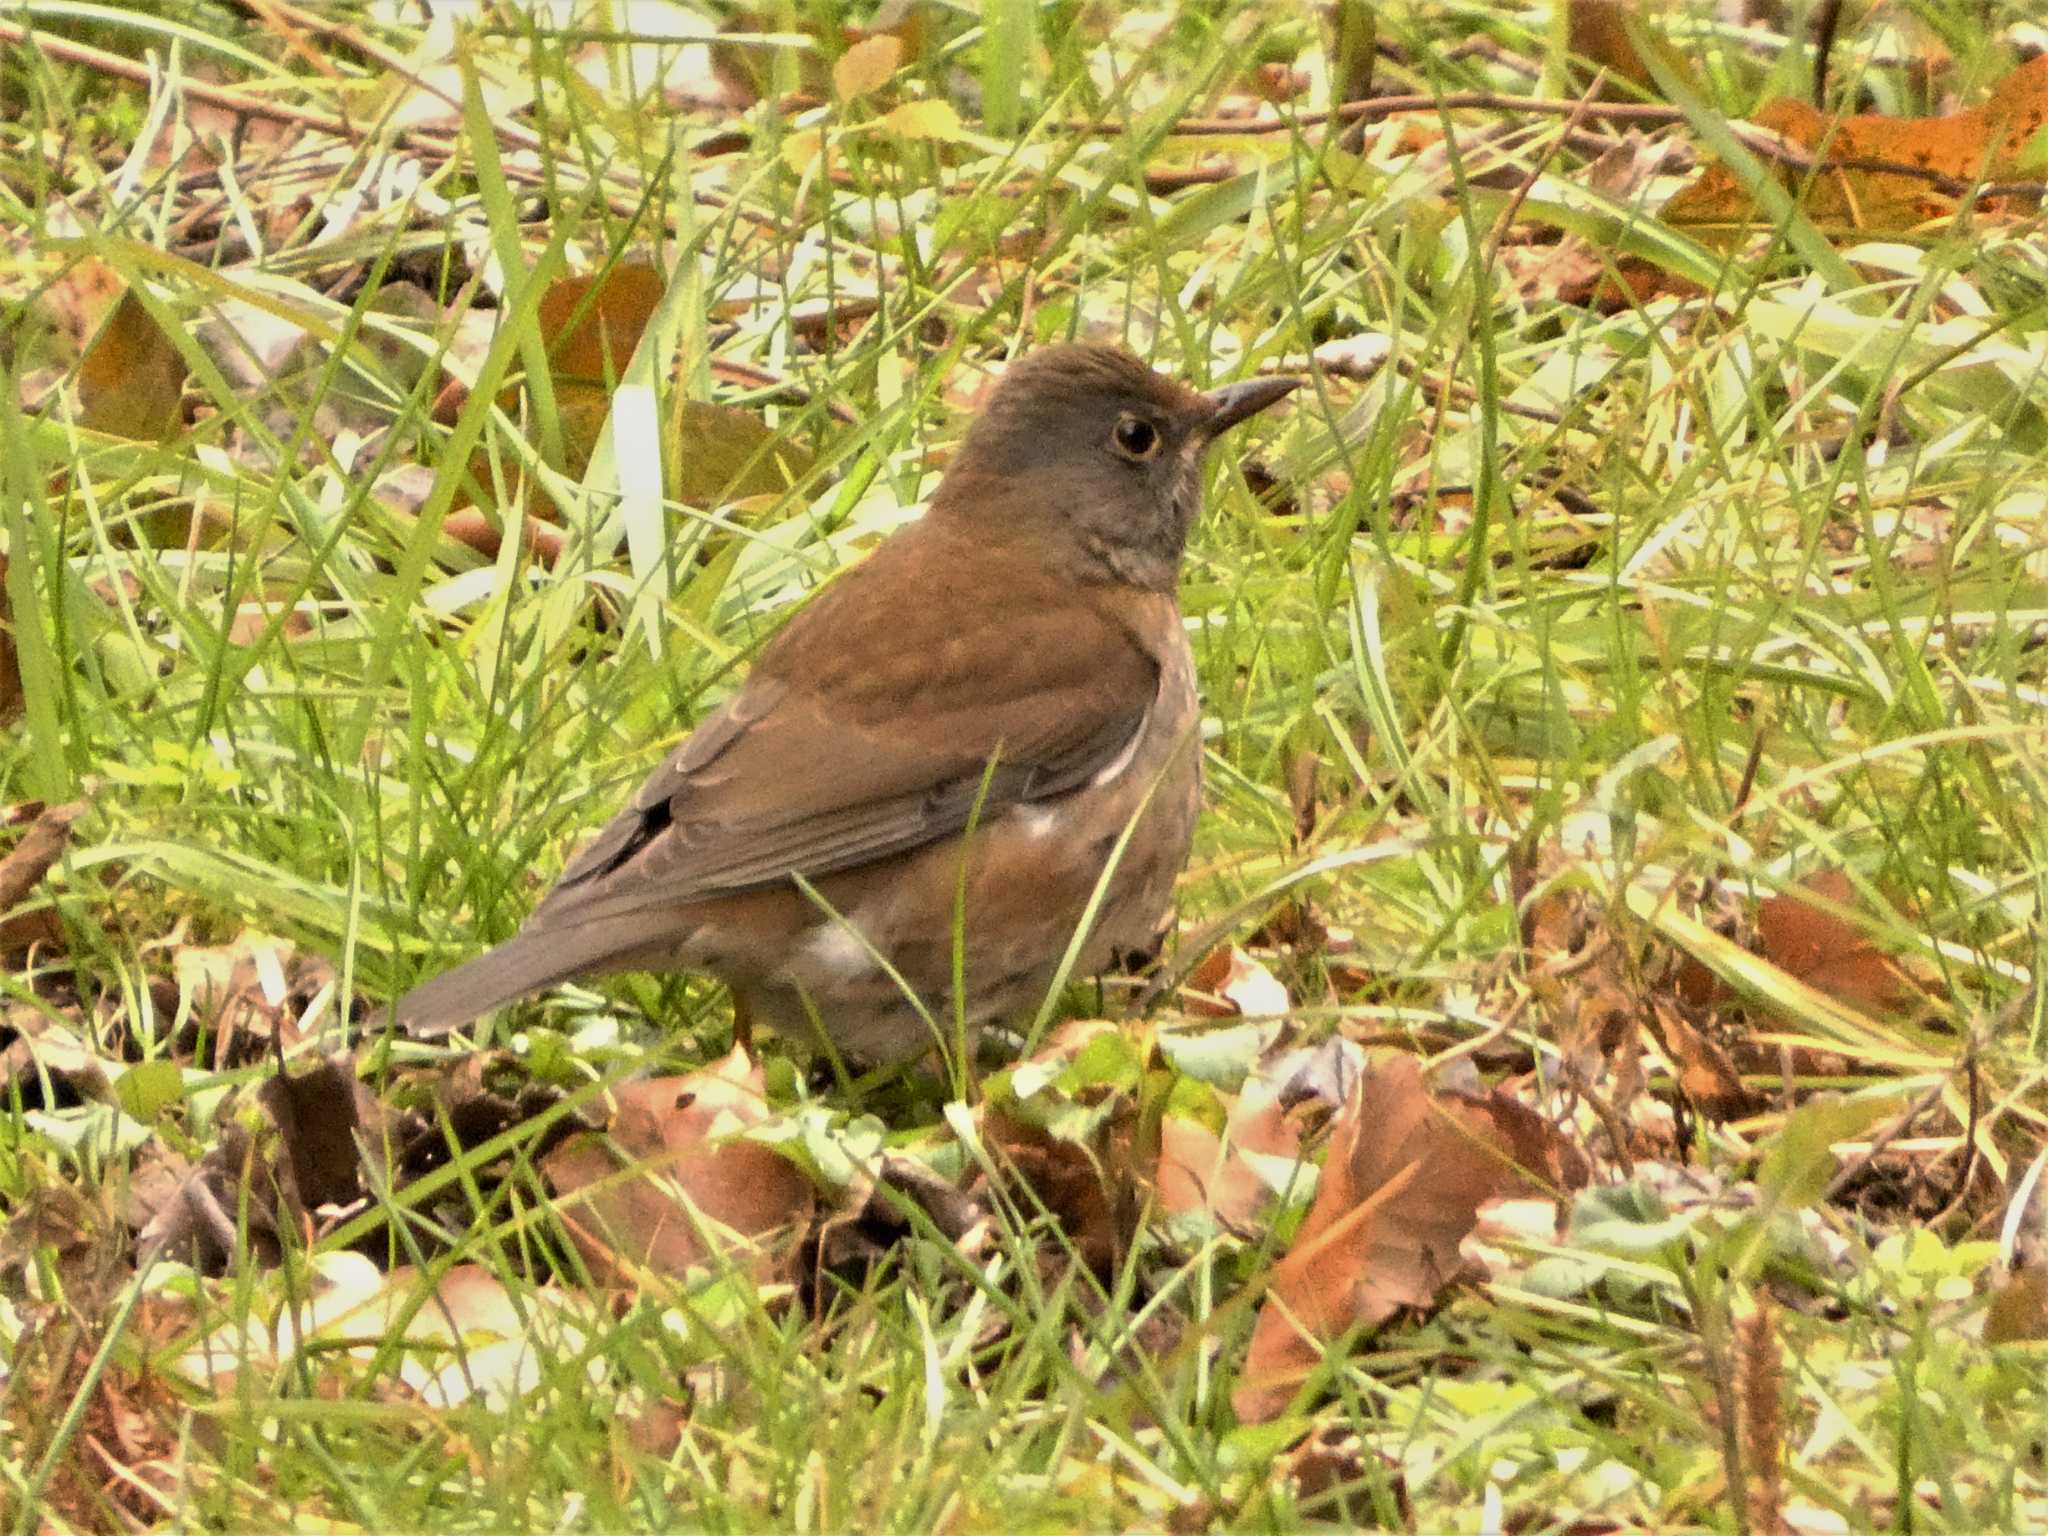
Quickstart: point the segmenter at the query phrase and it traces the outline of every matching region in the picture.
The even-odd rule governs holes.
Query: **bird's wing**
[[[974,818],[986,822],[1014,805],[1070,792],[1113,764],[1137,737],[1157,695],[1160,666],[1122,614],[1106,603],[1078,602],[1048,577],[1029,575],[995,606],[950,602],[933,593],[901,611],[873,611],[904,588],[874,568],[891,550],[886,547],[808,606],[764,653],[741,692],[695,731],[571,865],[528,927],[614,918],[781,881],[796,873],[813,880],[957,834]],[[857,644],[879,630],[890,636],[887,645]]]

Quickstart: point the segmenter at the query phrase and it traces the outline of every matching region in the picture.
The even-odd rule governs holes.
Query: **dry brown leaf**
[[[1382,1522],[1375,1487],[1390,1496],[1399,1528],[1410,1528],[1414,1515],[1400,1463],[1385,1452],[1368,1449],[1352,1425],[1324,1423],[1314,1426],[1303,1439],[1273,1461],[1269,1475],[1288,1490],[1302,1514],[1313,1519],[1338,1522],[1351,1529],[1381,1528]]]
[[[1274,1198],[1274,1187],[1247,1162],[1244,1153],[1294,1160],[1301,1154],[1299,1122],[1279,1096],[1247,1092],[1231,1105],[1223,1136],[1199,1122],[1172,1115],[1162,1119],[1155,1192],[1161,1210],[1170,1217],[1206,1209],[1226,1225],[1241,1227],[1253,1221]]]
[[[1745,1114],[1757,1106],[1757,1098],[1744,1083],[1731,1055],[1722,1045],[1691,1024],[1678,1009],[1658,1002],[1651,1010],[1651,1028],[1674,1071],[1680,1093],[1711,1121],[1722,1121]]]
[[[85,256],[70,265],[44,288],[37,307],[53,323],[64,344],[63,357],[81,358],[128,289],[118,271],[97,257]],[[54,231],[77,238],[84,232],[75,215],[62,205],[52,210]]]
[[[2035,1265],[2015,1270],[1994,1288],[1983,1325],[1983,1338],[1988,1345],[2048,1340],[2048,1268]]]
[[[1630,36],[1626,23],[1631,14],[1640,18],[1643,8],[1639,0],[1568,0],[1568,46],[1571,53],[1605,69],[1610,77],[1626,80],[1650,97],[1660,95],[1655,77]],[[1689,84],[1696,84],[1696,73],[1687,57],[1661,38],[1643,31],[1643,39],[1667,70]],[[1631,94],[1607,89],[1602,94],[1611,97]]]
[[[690,1074],[628,1083],[613,1092],[616,1107],[607,1135],[581,1134],[566,1141],[542,1158],[542,1168],[561,1200],[558,1209],[591,1270],[607,1283],[632,1283],[643,1270],[676,1277],[707,1264],[729,1261],[763,1281],[783,1274],[793,1245],[772,1240],[808,1219],[815,1203],[814,1188],[793,1165],[769,1147],[737,1134],[768,1119],[762,1070],[737,1048],[718,1063]]]
[[[1497,260],[1505,285],[1531,307],[1560,303],[1580,307],[1588,305],[1600,291],[1609,267],[1609,260],[1587,240],[1578,236],[1568,236],[1552,244],[1505,244],[1498,251]]]
[[[1170,1217],[1206,1210],[1229,1227],[1247,1226],[1265,1205],[1271,1192],[1252,1168],[1226,1148],[1223,1139],[1205,1124],[1171,1115],[1162,1121],[1157,1178],[1157,1198],[1161,1210]]]
[[[1483,1096],[1429,1093],[1415,1058],[1398,1055],[1361,1077],[1334,1125],[1315,1200],[1288,1253],[1274,1268],[1233,1400],[1240,1420],[1260,1423],[1278,1415],[1324,1358],[1325,1346],[1354,1329],[1371,1330],[1406,1309],[1433,1305],[1461,1270],[1460,1245],[1488,1199],[1574,1186],[1586,1178],[1585,1160],[1531,1109],[1497,1092]]]
[[[1110,1272],[1124,1246],[1133,1213],[1109,1184],[1123,1165],[1073,1141],[1065,1140],[996,1110],[984,1110],[979,1128],[985,1142],[1012,1168],[1061,1227],[1081,1260],[1100,1275]],[[1112,1128],[1104,1133],[1105,1142],[1128,1143],[1128,1127]]]
[[[502,545],[504,530],[479,509],[472,506],[451,511],[444,520],[443,532],[490,559],[495,559]],[[530,516],[524,523],[524,542],[528,553],[543,564],[552,565],[559,559],[566,545],[566,535],[559,527]]]
[[[815,1225],[806,1266],[815,1270],[844,1272],[874,1262],[919,1229],[910,1212],[921,1212],[943,1236],[970,1258],[980,1257],[991,1236],[988,1209],[978,1200],[916,1158],[886,1149],[871,1168],[857,1169],[833,1215]]]
[[[22,837],[0,862],[0,911],[13,906],[35,888],[62,855],[69,843],[72,825],[90,808],[84,800],[41,808]]]
[[[9,914],[38,886],[69,845],[72,824],[88,809],[84,801],[39,808],[28,830],[0,862],[0,957],[14,963],[33,949],[61,945],[64,934],[53,909],[46,908],[18,914]]]
[[[132,290],[124,294],[81,359],[77,379],[81,427],[137,441],[152,442],[167,440],[182,421],[182,393],[188,369],[182,356]]]
[[[1062,1087],[1060,1076],[1087,1059],[1087,1053],[1106,1037],[1122,1033],[1117,1023],[1096,1019],[1070,1019],[1058,1025],[1025,1064],[1043,1079],[1050,1104],[1072,1111],[1056,1133],[1026,1119],[1035,1110],[1021,1100],[1012,1106],[984,1098],[976,1123],[983,1142],[1057,1222],[1078,1255],[1099,1274],[1109,1272],[1136,1225],[1138,1202],[1130,1173],[1136,1116],[1131,1096],[1114,1082],[1101,1081]]]
[[[52,1404],[73,1404],[78,1410],[69,1447],[50,1464],[50,1478],[32,1509],[38,1530],[97,1530],[141,1528],[157,1523],[177,1502],[184,1437],[179,1426],[187,1411],[160,1374],[129,1359],[108,1360],[97,1386],[86,1385],[94,1365],[94,1331],[54,1320],[30,1324],[13,1348],[14,1369],[0,1385],[0,1411],[10,1420],[10,1454],[26,1465],[35,1465],[52,1446],[65,1416],[49,1409]]]
[[[286,1193],[298,1210],[353,1200],[361,1191],[361,1158],[357,1139],[381,1121],[382,1108],[356,1074],[353,1058],[337,1054],[321,1061],[303,1073],[282,1072],[269,1078],[258,1090],[257,1100],[269,1113],[278,1130],[285,1158]]]
[[[1790,190],[1806,184],[1803,207],[1816,224],[1865,231],[1901,231],[1953,212],[1960,199],[1925,177],[1870,168],[1871,161],[1913,168],[1961,183],[2023,179],[2040,171],[2028,158],[2033,142],[2048,119],[2048,56],[2041,56],[2006,75],[1983,106],[1941,117],[1906,119],[1866,113],[1833,120],[1803,102],[1783,97],[1757,112],[1753,125],[1777,133],[1808,154],[1824,157],[1811,178],[1791,165],[1771,164],[1772,174]],[[1660,217],[1678,227],[1703,226],[1699,233],[1754,224],[1760,217],[1740,182],[1725,166],[1709,165],[1665,204]]]
[[[607,389],[617,382],[666,291],[665,281],[657,268],[643,262],[620,262],[606,272],[568,277],[555,282],[542,297],[537,314],[537,327],[546,344],[555,382],[581,383]]]
[[[1892,1012],[1909,1006],[1918,992],[1911,978],[1898,961],[1881,951],[1861,928],[1816,903],[1852,909],[1859,904],[1851,880],[1842,870],[1823,870],[1805,878],[1795,888],[1763,900],[1758,910],[1758,936],[1763,956],[1780,969],[1809,986],[1864,1011]]]
[[[195,1031],[203,1032],[208,1063],[218,1070],[250,1061],[277,1042],[289,1048],[300,1039],[292,1006],[293,987],[288,971],[295,961],[290,944],[273,936],[251,932],[224,946],[181,945],[172,961],[182,1014]]]
[[[666,290],[660,271],[645,263],[622,262],[603,273],[564,278],[552,285],[540,302],[536,323],[547,345],[553,378],[553,394],[563,441],[564,472],[579,479],[588,467],[610,407],[611,395]],[[516,408],[516,392],[507,391],[500,404],[509,411]]]
[[[565,475],[580,480],[596,451],[617,384],[664,296],[666,281],[656,268],[643,262],[621,262],[605,273],[564,278],[551,286],[538,307],[537,326],[546,343]],[[774,432],[759,414],[745,409],[678,397],[663,427],[662,455],[671,493],[683,503],[703,507],[786,491],[808,472],[813,458],[801,445]],[[494,558],[503,531],[474,508],[457,506],[443,525],[450,536]],[[554,560],[563,548],[563,535],[537,522],[557,511],[536,487],[529,504],[528,545],[539,559]],[[451,425],[467,401],[467,390],[457,382],[445,386],[432,408],[435,421]],[[478,488],[491,485],[489,458],[480,451],[471,457],[470,478]],[[514,385],[500,394],[499,405],[510,414],[518,411],[519,389]]]
[[[279,1073],[263,1081],[248,1101],[255,1112],[224,1115],[216,1144],[159,1208],[134,1212],[147,1218],[137,1238],[143,1249],[160,1247],[207,1273],[217,1272],[240,1256],[244,1234],[260,1263],[274,1263],[280,1253],[279,1233],[292,1225],[305,1225],[318,1206],[352,1203],[362,1189],[362,1146],[381,1144],[385,1110],[357,1077],[350,1057],[336,1054],[301,1074]]]
[[[1291,1006],[1286,989],[1264,965],[1233,944],[1214,949],[1194,968],[1182,990],[1182,1006],[1188,1014],[1205,1017],[1267,1017],[1285,1014]]]
[[[835,62],[832,73],[835,94],[843,101],[850,101],[879,89],[900,67],[904,53],[904,44],[900,38],[884,33],[856,42]]]

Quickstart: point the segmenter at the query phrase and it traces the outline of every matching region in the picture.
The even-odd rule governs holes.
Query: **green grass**
[[[217,1069],[179,1038],[200,998],[159,986],[177,950],[265,932],[335,968],[302,1027],[324,1049],[359,1044],[372,1086],[428,1114],[443,1054],[378,1038],[375,1007],[515,928],[588,830],[727,692],[782,616],[925,496],[981,364],[1069,334],[1111,339],[1202,385],[1306,362],[1325,341],[1385,335],[1393,360],[1367,383],[1326,373],[1220,455],[1182,590],[1205,695],[1208,791],[1181,915],[1253,931],[1289,890],[1354,942],[1275,956],[1301,1032],[1450,1055],[1569,1102],[1564,1046],[1583,995],[1536,978],[1519,941],[1517,847],[1593,913],[1646,1012],[1682,949],[1735,986],[1739,1029],[1834,1059],[1751,1075],[1761,1108],[1728,1124],[1681,1122],[1661,1162],[1695,1167],[1700,1201],[1646,1214],[1581,1206],[1564,1238],[1522,1244],[1498,1283],[1333,1358],[1314,1422],[1364,1443],[1349,1507],[1421,1529],[1566,1530],[1581,1512],[1637,1529],[1750,1530],[1724,1485],[1734,1334],[1763,1291],[1779,1296],[1789,1494],[1859,1529],[2022,1530],[2044,1519],[2043,1401],[2030,1347],[1980,1341],[2004,1201],[2043,1139],[2043,710],[2048,681],[2048,245],[2035,218],[1970,219],[1861,245],[1810,228],[1725,259],[1585,182],[1586,149],[1552,118],[1459,114],[1457,145],[1347,144],[1317,128],[1187,144],[1170,126],[1242,98],[1253,63],[1321,70],[1325,40],[1301,7],[1220,2],[1150,12],[936,4],[891,93],[959,108],[959,139],[908,139],[882,126],[890,101],[680,111],[578,69],[628,45],[593,7],[576,33],[502,5],[460,31],[459,113],[389,161],[396,79],[345,37],[302,34],[333,77],[226,7],[29,4],[0,16],[351,119],[361,138],[242,149],[233,177],[197,180],[140,147],[177,115],[84,67],[17,50],[0,58],[0,226],[10,230],[0,492],[26,709],[0,742],[0,803],[90,798],[67,859],[25,908],[56,904],[64,952],[1,981],[14,1031],[73,1029],[105,1060],[184,1067],[160,1114],[15,1068],[1,1131],[1,1499],[19,1528],[117,1523],[63,1480],[106,1486],[103,1379],[162,1409],[161,1490],[120,1496],[137,1518],[202,1526],[887,1528],[1294,1526],[1314,1500],[1274,1465],[1309,1420],[1239,1427],[1229,1393],[1276,1236],[1148,1224],[1105,1278],[1057,1264],[1056,1222],[1019,1197],[970,1256],[919,1218],[876,1259],[803,1298],[731,1274],[652,1284],[600,1325],[536,1343],[538,1383],[507,1402],[423,1410],[375,1335],[289,1357],[218,1397],[148,1377],[198,1335],[298,1305],[337,1239],[221,1281],[90,1282],[84,1255],[121,1250],[122,1200],[145,1145],[201,1155],[231,1117],[219,1090],[269,1073],[259,1053]],[[674,274],[630,382],[656,386],[575,480],[544,402],[497,408],[502,384],[536,372],[542,293],[627,255]],[[727,1045],[730,1013],[703,980],[640,977],[552,993],[500,1018],[494,1073],[583,1095],[651,1061],[698,1063]],[[87,255],[139,287],[208,410],[163,446],[84,431],[61,396],[18,409],[71,358],[37,318]],[[1871,936],[1927,977],[1926,1005],[1870,1033],[1697,919],[1706,886],[1752,903],[1823,867],[1850,871]],[[512,1284],[579,1264],[536,1187],[530,1126],[357,1221],[394,1263],[484,1262]],[[1528,92],[1531,79],[1465,42],[1542,67],[1548,8],[1377,6],[1379,89]],[[644,470],[680,357],[680,392],[753,410],[804,460],[795,486],[701,507],[656,493]],[[1495,230],[1525,176],[1524,218],[1689,263],[1712,293],[1596,313],[1523,284]],[[1759,1163],[1791,1100],[1821,1089],[1928,1107],[1855,1200],[1775,1188]],[[1908,92],[1895,41],[1938,32],[1967,81],[1997,79],[2025,6],[1926,0],[1842,39],[1832,75]],[[1796,49],[1737,35],[1688,2],[1662,22],[1709,60],[1707,110],[1727,119],[1800,82]],[[944,1140],[940,1107],[901,1085],[817,1091],[777,1082],[823,1146],[888,1134],[920,1153]],[[792,0],[728,19],[759,38],[728,45],[783,89],[820,89],[850,6]],[[536,480],[565,515],[566,558],[483,557],[443,531],[473,462],[512,521]],[[261,306],[322,339],[251,367],[203,327]],[[546,119],[537,147],[502,134],[499,84],[529,87]],[[406,57],[423,38],[352,5],[322,10]],[[1202,152],[1231,155],[1228,180],[1148,192]],[[1303,753],[1317,761],[1317,815],[1304,838],[1290,789]],[[430,412],[449,373],[471,386],[451,425]],[[230,636],[237,607],[261,600],[274,616],[254,637]],[[642,1423],[661,1400],[683,1405],[673,1446]],[[1626,1180],[1583,1116],[1603,1184]]]

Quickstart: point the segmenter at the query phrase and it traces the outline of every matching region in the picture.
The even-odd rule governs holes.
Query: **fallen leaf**
[[[1090,1145],[1061,1137],[996,1110],[984,1109],[979,1126],[983,1141],[1009,1165],[1048,1213],[1055,1217],[1079,1258],[1098,1274],[1109,1274],[1126,1245],[1135,1212],[1123,1198],[1121,1162]],[[1106,1145],[1116,1133],[1106,1126],[1097,1138]],[[1115,1138],[1119,1144],[1129,1141],[1127,1135]]]
[[[770,428],[759,414],[743,408],[693,400],[680,402],[674,415],[670,452],[675,468],[673,491],[678,502],[707,509],[755,497],[775,497],[795,486],[810,472],[815,459],[802,445]]]
[[[1233,1400],[1240,1421],[1261,1423],[1278,1415],[1325,1358],[1325,1346],[1354,1330],[1372,1330],[1404,1309],[1430,1307],[1461,1271],[1460,1245],[1487,1200],[1576,1186],[1587,1177],[1584,1159],[1533,1111],[1504,1095],[1429,1094],[1415,1058],[1397,1055],[1361,1077],[1333,1126],[1316,1197],[1287,1254],[1274,1268]]]
[[[54,946],[62,942],[62,930],[50,908],[18,914],[11,913],[44,879],[69,846],[72,825],[89,809],[86,801],[42,808],[15,846],[0,861],[0,957],[13,961],[39,946]]]
[[[1630,16],[1638,17],[1638,34],[1671,74],[1690,85],[1696,84],[1696,71],[1683,53],[1641,25],[1643,8],[1639,0],[1568,0],[1568,46],[1571,53],[1607,70],[1608,76],[1631,82],[1643,96],[1659,96],[1655,77],[1629,33],[1627,21]],[[1610,97],[1630,95],[1609,89],[1601,94]]]
[[[472,548],[489,559],[495,559],[503,543],[503,528],[479,509],[472,506],[450,512],[443,521],[443,530],[447,535]],[[553,565],[566,547],[566,535],[559,527],[535,517],[525,519],[523,539],[527,552],[543,565]]]
[[[1229,1153],[1221,1136],[1200,1122],[1170,1115],[1161,1121],[1161,1142],[1156,1178],[1159,1207],[1168,1217],[1206,1210],[1228,1226],[1244,1227],[1254,1219],[1270,1197],[1271,1190],[1243,1160]]]
[[[1386,1528],[1389,1519],[1394,1529],[1410,1529],[1414,1513],[1399,1460],[1384,1452],[1367,1448],[1354,1426],[1325,1423],[1314,1426],[1304,1438],[1273,1461],[1270,1476],[1287,1489],[1303,1516],[1320,1521],[1334,1521],[1349,1529]]]
[[[298,1041],[287,968],[293,958],[290,944],[273,936],[251,932],[224,946],[181,945],[174,953],[173,972],[179,995],[178,1011],[195,1035],[193,1049],[203,1040],[207,1060],[216,1070],[250,1062],[277,1043],[290,1047]]]
[[[925,100],[905,103],[893,109],[879,121],[883,131],[909,141],[960,142],[968,137],[956,109],[944,100]]]
[[[1711,1121],[1725,1121],[1755,1109],[1758,1097],[1745,1085],[1727,1049],[1691,1024],[1677,1008],[1658,1002],[1650,1010],[1651,1028],[1675,1074],[1679,1091]]]
[[[1807,877],[1792,889],[1765,899],[1758,910],[1758,935],[1762,954],[1773,964],[1806,985],[1868,1012],[1892,1012],[1909,1006],[1919,993],[1900,963],[1879,949],[1864,930],[1822,905],[1851,909],[1858,905],[1853,884],[1841,870],[1823,870]]]
[[[783,163],[794,173],[802,177],[824,155],[828,139],[826,131],[818,126],[792,130],[783,137],[779,153]]]
[[[2038,166],[2037,136],[2048,121],[2048,55],[2028,61],[1999,81],[1985,105],[1940,117],[1902,119],[1871,113],[1832,119],[1801,101],[1783,97],[1766,104],[1753,119],[1754,126],[1776,133],[1820,162],[1811,173],[1784,163],[1767,162],[1767,170],[1788,190],[1802,189],[1804,211],[1818,224],[1858,231],[1902,231],[1953,212],[1961,199],[1926,176],[1874,168],[1872,163],[1895,165],[1966,184],[2026,179]],[[1744,187],[1731,170],[1717,163],[1707,166],[1663,206],[1661,218],[1705,237],[1738,233],[1761,219]]]
[[[1058,1026],[1035,1054],[989,1081],[977,1117],[979,1137],[1057,1222],[1078,1255],[1098,1273],[1107,1273],[1127,1246],[1138,1216],[1137,1188],[1128,1171],[1137,1118],[1134,1097],[1143,1069],[1131,1037],[1109,1021],[1076,1019]]]
[[[885,33],[869,37],[850,46],[833,66],[834,92],[841,101],[849,102],[880,88],[896,72],[903,58],[904,46],[901,39]]]
[[[1986,1344],[2001,1344],[2048,1340],[2048,1268],[2036,1265],[2017,1269],[1994,1288],[1984,1319],[1983,1337]]]
[[[666,281],[656,267],[644,262],[620,262],[604,272],[566,277],[551,285],[538,306],[537,327],[544,338],[554,380],[558,383],[579,383],[608,388],[617,382],[666,291]]]
[[[1252,1222],[1291,1182],[1301,1155],[1301,1124],[1280,1084],[1254,1079],[1230,1106],[1222,1135],[1201,1121],[1172,1114],[1162,1118],[1155,1196],[1168,1217],[1206,1210],[1228,1226],[1243,1227]]]
[[[611,408],[613,392],[666,292],[666,280],[656,268],[644,262],[621,262],[605,273],[566,277],[551,286],[539,305],[537,325],[546,343],[566,476],[578,480],[587,471]],[[678,394],[663,428],[662,456],[673,495],[684,503],[705,508],[751,497],[780,495],[809,473],[814,458],[802,445],[773,431],[756,411],[685,398]],[[449,535],[494,558],[503,536],[499,526],[473,508],[458,507],[443,524]],[[560,554],[563,536],[538,521],[556,514],[551,502],[535,488],[526,537],[536,556],[546,561]],[[435,401],[434,419],[448,425],[463,407],[467,392],[451,383]],[[492,484],[488,458],[480,452],[472,457],[469,476],[479,488]],[[499,395],[501,409],[516,413],[520,394],[515,385]]]
[[[1265,966],[1234,945],[1226,945],[1212,951],[1195,967],[1182,991],[1182,1004],[1188,1013],[1205,1017],[1269,1017],[1288,1013],[1292,1003],[1285,988]]]
[[[277,1073],[264,1080],[238,1107],[223,1113],[216,1144],[157,1210],[135,1212],[146,1218],[137,1239],[144,1250],[159,1248],[207,1273],[217,1273],[241,1257],[245,1234],[258,1262],[276,1263],[283,1229],[307,1222],[316,1207],[353,1203],[363,1189],[362,1147],[380,1144],[386,1112],[357,1076],[351,1057],[335,1054],[300,1074]]]
[[[92,430],[145,443],[168,440],[182,420],[182,394],[187,372],[185,360],[131,289],[122,297],[80,361],[77,382],[80,406],[79,424]]]
[[[540,1165],[559,1198],[557,1210],[592,1271],[609,1284],[632,1283],[644,1270],[671,1277],[714,1263],[730,1262],[763,1281],[786,1271],[792,1245],[772,1241],[810,1217],[816,1191],[797,1169],[773,1149],[740,1134],[769,1118],[762,1070],[739,1048],[718,1063],[690,1074],[625,1083],[611,1095],[616,1106],[607,1134],[581,1133],[545,1155]]]
[[[975,1258],[991,1236],[987,1206],[912,1156],[885,1150],[873,1169],[859,1169],[840,1202],[840,1210],[816,1227],[809,1268],[843,1272],[878,1259],[919,1229],[910,1213],[914,1208],[963,1253]]]

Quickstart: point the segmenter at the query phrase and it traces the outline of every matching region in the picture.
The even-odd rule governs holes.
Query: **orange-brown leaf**
[[[1783,97],[1764,106],[1753,121],[1822,160],[1804,194],[1805,212],[1819,224],[1858,230],[1893,231],[1908,229],[1953,210],[1958,198],[1925,176],[1869,168],[1852,162],[1885,162],[1963,183],[2026,177],[2029,147],[2048,120],[2048,55],[2031,60],[2004,78],[1984,105],[1950,115],[1909,120],[1865,113],[1834,121],[1802,102]],[[1665,205],[1662,218],[1676,225],[1748,225],[1759,218],[1746,191],[1726,166],[1710,165]],[[1780,164],[1771,168],[1782,185],[1795,188],[1805,180],[1803,173]]]
[[[183,358],[131,289],[124,294],[80,361],[77,380],[81,426],[144,443],[167,440],[181,420],[181,396],[187,372]]]
[[[1568,7],[1568,47],[1573,54],[1605,68],[1610,75],[1630,82],[1647,95],[1659,94],[1654,76],[1628,32],[1627,19],[1632,12],[1639,16],[1642,10],[1637,0],[1570,0]],[[1644,34],[1644,42],[1670,72],[1692,85],[1698,77],[1685,55],[1657,36]]]
[[[673,1276],[724,1257],[764,1279],[778,1273],[785,1254],[767,1240],[810,1215],[815,1191],[794,1166],[768,1147],[734,1134],[766,1118],[762,1072],[737,1049],[714,1066],[680,1076],[626,1083],[613,1094],[617,1107],[606,1139],[587,1134],[564,1142],[541,1164],[558,1196],[581,1193],[581,1199],[561,1201],[560,1211],[588,1264],[602,1279],[625,1280],[642,1268]]]
[[[1828,869],[1807,877],[1794,889],[1763,900],[1758,913],[1759,940],[1765,959],[1807,985],[1865,1011],[1888,1012],[1907,1006],[1917,991],[1899,963],[1879,949],[1865,931],[1819,903],[1846,908],[1856,905],[1853,886],[1845,872]]]
[[[1362,1076],[1334,1124],[1316,1198],[1287,1255],[1276,1266],[1256,1323],[1233,1404],[1242,1421],[1265,1421],[1283,1411],[1300,1385],[1323,1359],[1325,1345],[1355,1328],[1374,1329],[1404,1309],[1432,1306],[1461,1269],[1459,1245],[1475,1224],[1480,1206],[1490,1199],[1584,1182],[1585,1164],[1534,1111],[1502,1095],[1430,1094],[1413,1057],[1391,1058]]]
[[[616,383],[666,290],[662,276],[651,264],[622,261],[608,272],[563,278],[552,285],[540,302],[537,321],[557,381],[577,380],[600,386]]]

